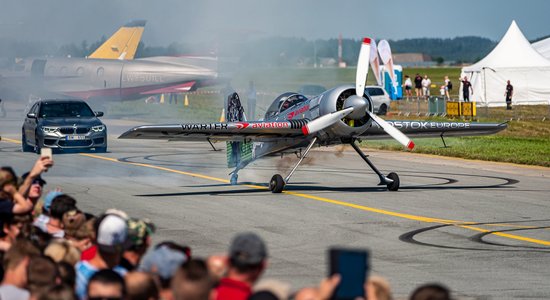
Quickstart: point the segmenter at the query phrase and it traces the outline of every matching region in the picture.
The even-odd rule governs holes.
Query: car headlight
[[[100,132],[104,131],[106,127],[104,126],[106,125],[96,125],[98,126],[94,126],[90,129],[92,129],[92,131],[96,132]]]
[[[59,127],[54,127],[42,126],[42,131],[46,133],[54,133],[58,131],[59,129]]]

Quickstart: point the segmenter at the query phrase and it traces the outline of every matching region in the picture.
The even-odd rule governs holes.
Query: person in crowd
[[[45,293],[40,296],[37,300],[76,300],[77,298],[75,294],[74,293],[74,289],[70,286],[62,284],[63,285],[57,285],[51,288]]]
[[[42,196],[43,189],[46,184],[46,180],[42,179],[41,175],[39,175],[35,177],[31,183],[30,187],[26,196],[28,200],[30,200],[33,204],[33,206],[36,206],[39,200]],[[29,177],[30,173],[31,172],[27,172],[22,175],[23,182],[25,182],[28,177]]]
[[[28,240],[21,239],[16,241],[6,253],[3,259],[4,276],[1,284],[0,285],[0,299],[20,300],[28,300],[31,294],[25,288],[27,284],[27,269],[31,258],[35,256],[39,256],[40,254],[39,250]]]
[[[68,212],[76,209],[76,200],[72,197],[66,194],[62,194],[54,198],[51,205],[49,213],[49,220],[46,226],[46,232],[55,238],[63,238],[65,234],[64,230],[63,221],[63,216]]]
[[[33,225],[40,229],[44,232],[47,232],[47,225],[49,221],[51,205],[54,199],[58,196],[64,194],[60,191],[55,190],[57,191],[50,191],[50,192],[46,194],[42,203],[42,207],[41,212],[35,219],[33,223]]]
[[[409,298],[411,300],[451,300],[451,293],[448,288],[440,284],[434,283],[436,284],[429,284],[423,285],[415,289]]]
[[[121,266],[127,270],[132,271],[136,269],[141,259],[145,254],[151,244],[151,236],[155,230],[154,224],[147,219],[139,220],[141,219],[128,219],[129,232],[128,233],[129,242],[130,246],[123,254],[121,262]]]
[[[96,272],[90,277],[89,282],[87,286],[85,297],[79,299],[96,300],[94,299],[124,300],[126,296],[126,287],[125,282],[122,276],[118,273],[110,269],[103,269]]]
[[[253,288],[253,293],[249,299],[256,297],[260,299],[263,297],[274,297],[278,300],[283,300],[288,299],[290,295],[290,291],[291,287],[290,284],[278,280],[272,279],[263,279],[255,284]]]
[[[179,267],[174,276],[171,283],[171,287],[174,298],[174,300],[206,300],[211,299],[213,291],[213,283],[212,279],[209,275],[208,267],[204,260],[196,259],[191,259]]]
[[[79,250],[68,241],[66,240],[57,239],[50,242],[44,251],[44,255],[49,257],[55,261],[56,263],[65,262],[69,264],[74,266],[80,259],[81,254]]]
[[[2,230],[0,233],[0,251],[6,251],[14,244],[16,240],[21,234],[21,232],[26,222],[30,221],[28,215],[11,215],[0,219],[0,222]]]
[[[30,259],[28,269],[27,271],[28,275],[28,280],[27,287],[33,299],[36,299],[60,282],[57,265],[50,257],[44,256],[35,256]]]
[[[461,81],[462,85],[463,97],[464,102],[469,102],[470,100],[470,95],[473,95],[473,89],[471,84],[468,80],[468,76],[464,76],[463,80],[462,78]],[[470,92],[471,90],[471,94]]]
[[[173,277],[179,266],[188,260],[190,258],[185,254],[183,246],[176,247],[174,242],[168,243],[165,242],[158,245],[144,256],[138,268],[138,271],[147,272],[155,275],[159,279],[161,288],[160,293],[162,299],[172,299],[172,293],[170,285]]]
[[[8,217],[14,214],[22,214],[29,213],[33,207],[33,203],[22,195],[17,188],[17,178],[8,172],[4,170],[0,170],[0,217]]]
[[[54,165],[53,161],[50,157],[44,156],[40,156],[37,160],[31,170],[23,175],[24,179],[22,183],[19,188],[19,192],[26,198],[29,197],[29,193],[31,192],[31,187],[35,182],[37,180],[45,182],[41,177],[41,174],[46,171]],[[34,201],[33,205],[37,203]]]
[[[62,284],[71,287],[74,292],[76,285],[76,275],[74,267],[75,266],[63,261],[62,261],[58,263],[57,262],[58,276],[59,274],[60,284]]]
[[[444,77],[445,87],[446,85],[445,95],[447,100],[451,100],[450,94],[452,93],[453,85],[451,81],[448,76],[446,76]]]
[[[407,100],[411,100],[409,99],[412,98],[412,82],[409,76],[407,75],[405,75],[405,80],[404,85],[405,91],[405,95],[407,99]]]
[[[224,255],[212,255],[207,258],[207,264],[209,272],[210,275],[213,280],[213,281],[217,283],[221,278],[225,277],[227,270],[227,257]]]
[[[505,94],[506,100],[507,110],[511,110],[512,108],[512,107],[513,87],[510,82],[510,80],[507,80],[507,84]]]
[[[151,274],[143,272],[133,271],[135,272],[130,272],[124,277],[127,290],[127,295],[126,300],[156,300],[160,299],[158,286]]]
[[[76,293],[80,300],[86,296],[86,287],[90,278],[100,269],[111,269],[122,275],[126,273],[125,269],[119,266],[122,255],[127,246],[127,237],[128,231],[127,220],[116,214],[105,214],[97,219],[95,228],[97,240],[96,241],[98,247],[96,255],[90,261],[80,261],[75,265],[76,279]]]
[[[69,236],[69,239],[73,245],[75,245],[81,253],[81,260],[87,261],[92,259],[96,254],[97,250],[97,246],[95,243],[96,238],[95,233],[94,225],[97,220],[94,216],[84,222],[76,231],[73,236]]]
[[[425,74],[423,79],[421,83],[422,85],[423,96],[427,99],[430,95],[431,80],[429,78],[427,74]]]
[[[422,89],[422,80],[423,80],[421,75],[417,73],[414,80],[415,86],[416,97],[419,99],[419,98],[423,96]]]
[[[234,237],[229,248],[229,264],[227,276],[221,279],[216,290],[217,295],[216,299],[225,299],[246,300],[252,293],[252,287],[261,276],[267,265],[267,248],[263,240],[257,235],[253,233],[241,233]]]

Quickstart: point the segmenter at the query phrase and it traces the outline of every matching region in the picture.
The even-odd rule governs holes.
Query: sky
[[[307,40],[334,38],[341,33],[343,37],[359,39],[365,35],[380,39],[397,39],[427,37],[452,38],[459,36],[482,36],[497,41],[503,36],[511,22],[514,19],[529,40],[550,34],[550,0],[466,0],[458,1],[424,0],[269,0],[8,0],[0,0],[0,37],[12,37],[27,41],[49,41],[57,44],[76,43],[86,40],[90,43],[112,34],[122,25],[134,19],[144,19],[148,21],[142,40],[149,46],[165,46],[173,42],[186,42],[190,40],[202,42],[220,41],[270,36],[299,37]]]

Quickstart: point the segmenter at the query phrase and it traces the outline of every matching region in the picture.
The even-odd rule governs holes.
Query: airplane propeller
[[[414,148],[414,142],[396,128],[367,109],[368,104],[363,97],[365,89],[365,84],[368,74],[371,45],[370,47],[371,39],[369,38],[364,38],[360,51],[356,75],[356,95],[351,96],[346,99],[344,107],[348,108],[353,106],[353,112],[348,115],[348,118],[356,120],[360,119],[365,116],[365,113],[369,115],[375,123],[376,122],[387,133],[404,146],[411,150]]]
[[[359,55],[356,76],[356,94],[348,97],[344,103],[344,109],[318,118],[310,122],[302,128],[304,135],[308,135],[317,132],[334,124],[345,117],[355,120],[361,120],[366,114],[388,134],[411,151],[416,144],[400,131],[384,120],[377,116],[368,109],[368,102],[364,99],[365,83],[368,75],[371,46],[371,38],[364,38]]]

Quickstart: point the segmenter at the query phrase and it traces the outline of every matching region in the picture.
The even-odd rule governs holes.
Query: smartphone
[[[43,147],[45,148],[41,148],[40,154],[43,158],[44,156],[46,157],[50,157],[48,158],[53,159],[52,154],[52,150],[51,148]]]
[[[329,251],[329,257],[330,261],[329,268],[329,275],[340,274],[341,279],[331,299],[340,300],[353,300],[359,297],[366,297],[365,284],[368,275],[369,267],[369,251],[365,249],[330,248]]]

